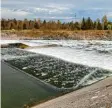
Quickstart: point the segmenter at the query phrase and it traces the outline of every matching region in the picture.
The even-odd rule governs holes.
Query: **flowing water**
[[[18,41],[31,47],[29,47],[25,49],[13,48],[2,48],[1,50],[2,60],[3,60],[7,63],[19,69],[24,73],[24,72],[33,76],[39,79],[41,81],[40,82],[53,89],[53,95],[57,93],[55,91],[75,89],[89,85],[105,78],[112,75],[112,41],[85,41],[67,40],[69,41],[61,40],[62,41],[56,40],[21,40],[23,41]],[[3,42],[6,44],[11,43],[8,41]],[[52,91],[50,95],[49,93],[45,93],[47,96],[47,94],[52,96]],[[6,85],[3,85],[2,89],[3,88],[5,89]],[[38,93],[34,93],[38,98]],[[17,43],[17,41],[13,41],[13,43]],[[3,79],[3,81],[5,77],[5,73]],[[28,91],[25,88],[26,92]],[[46,88],[42,88],[45,89],[46,91]]]

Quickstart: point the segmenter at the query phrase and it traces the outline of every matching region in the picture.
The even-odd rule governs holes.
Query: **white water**
[[[87,51],[83,49],[77,49],[77,46],[76,48],[64,47],[50,47],[46,48],[41,48],[27,49],[25,50],[33,52],[47,55],[62,59],[66,61],[67,61],[80,64],[87,65],[93,67],[98,67],[106,69],[112,70],[112,54],[106,54],[98,53],[92,50],[91,51]]]
[[[79,40],[1,40],[1,44],[15,43],[20,42],[26,44],[30,46],[43,46],[52,44],[56,44],[59,45],[58,47],[38,48],[29,48],[25,50],[29,51],[46,55],[51,56],[62,59],[66,61],[67,61],[80,64],[87,65],[91,67],[98,67],[110,70],[112,70],[112,41],[106,41],[94,40],[90,41],[84,40],[77,41]],[[106,51],[109,53],[100,53],[97,51]],[[60,47],[61,44],[62,47]]]
[[[80,85],[82,84],[89,79],[90,76],[95,73],[97,69],[94,70],[83,78],[77,85],[76,88]]]
[[[1,42],[1,44],[18,43],[23,43],[32,47],[27,48],[28,49],[22,49],[31,52],[39,53],[45,55],[51,56],[54,57],[67,61],[72,62],[77,64],[86,65],[90,67],[96,67],[106,69],[112,71],[112,41],[100,41],[96,40],[92,41],[82,40],[83,41],[71,40],[37,40],[7,40],[9,41],[5,40]],[[94,77],[91,81],[89,78],[90,77],[97,71],[95,70],[94,69],[91,73],[83,77],[77,85],[76,87],[77,87],[81,85],[88,85],[93,83],[101,79],[103,79],[108,76],[108,75],[103,76],[100,78],[99,79],[95,78]],[[24,55],[20,56],[11,56],[10,54],[9,58],[13,58],[22,57],[24,58],[25,57]],[[46,45],[53,45],[51,44],[55,44],[58,46],[52,47],[44,47]],[[9,56],[7,55],[2,57],[6,58]],[[112,75],[111,73],[109,73],[109,76]],[[33,47],[31,46],[33,46],[36,46],[38,47]],[[41,47],[39,47],[37,46],[39,46],[43,46]],[[26,57],[28,56],[27,54]]]

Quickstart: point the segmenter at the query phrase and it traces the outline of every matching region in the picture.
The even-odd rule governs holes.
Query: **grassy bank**
[[[90,39],[94,40],[97,39],[112,40],[112,30],[84,30],[86,31],[82,30],[84,31],[80,30],[71,31],[65,30],[43,30],[37,29],[39,30],[2,30],[1,33],[2,31],[1,35],[3,39],[3,37],[8,37],[12,35],[16,37],[22,37],[29,38],[44,39],[79,39],[77,40],[86,39]]]

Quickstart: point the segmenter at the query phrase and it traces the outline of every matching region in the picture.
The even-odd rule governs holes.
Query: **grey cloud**
[[[11,13],[15,14],[13,13],[18,13],[18,10],[21,10],[25,12],[31,13],[32,15],[29,14],[25,16],[20,15],[21,18],[27,17],[32,18],[36,17],[49,18],[59,18],[60,16],[60,20],[62,17],[69,18],[74,17],[74,14],[77,13],[77,17],[80,18],[89,16],[93,18],[101,17],[102,15],[107,14],[108,14],[109,18],[111,18],[112,6],[111,8],[112,0],[3,0],[2,3],[2,9],[7,9],[11,11],[15,10],[15,11]],[[7,16],[9,11],[3,12],[5,11],[1,12],[4,13],[1,15]]]

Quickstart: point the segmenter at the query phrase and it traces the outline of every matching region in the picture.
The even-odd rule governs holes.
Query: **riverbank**
[[[78,30],[73,31],[63,30],[40,30],[36,29],[38,30],[2,30],[1,33],[1,39],[60,39],[58,40],[62,39],[66,39],[81,40],[85,39],[90,40],[112,40],[112,30],[84,30],[86,31]]]
[[[107,78],[92,85],[78,90],[71,93],[69,93],[65,95],[54,99],[41,104],[33,107],[31,108],[111,108],[112,106],[112,77],[108,77],[110,78]]]

